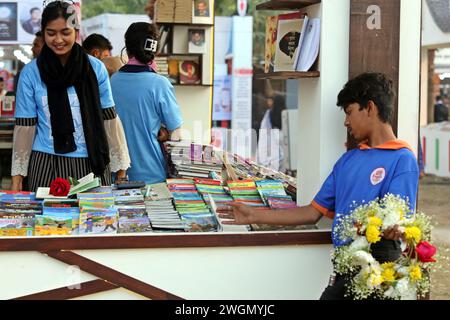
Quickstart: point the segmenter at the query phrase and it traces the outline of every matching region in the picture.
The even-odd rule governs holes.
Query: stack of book
[[[145,202],[146,210],[150,219],[151,225],[154,232],[164,231],[169,232],[184,231],[185,226],[178,213],[173,206],[172,195],[169,190],[166,183],[159,183],[155,184],[146,185],[145,198]]]
[[[284,186],[282,181],[278,180],[259,180],[261,181],[256,181],[257,189],[261,197],[266,205],[273,209],[282,209],[295,208],[296,204],[289,195],[286,194]]]
[[[156,2],[155,12],[156,22],[159,23],[170,23],[174,22],[174,16],[175,0],[159,0],[157,1]]]
[[[81,193],[77,195],[79,200],[80,213],[79,230],[79,234],[90,234],[113,233],[117,233],[118,225],[118,214],[117,210],[114,206],[114,198],[112,192],[105,191],[101,192]]]
[[[250,206],[257,207],[266,207],[260,196],[255,184],[254,180],[240,180],[238,181],[228,181],[227,184],[230,192],[235,202],[239,202]]]
[[[43,204],[43,211],[42,216],[37,216],[35,226],[35,235],[41,236],[60,235],[71,235],[78,234],[78,230],[80,211],[78,205],[78,201],[75,199],[46,199]]]
[[[202,197],[197,191],[194,180],[190,179],[168,179],[167,184],[169,189],[172,193],[176,208],[186,226],[186,231],[190,232],[207,231],[215,231],[217,227],[217,221],[207,206]]]
[[[149,218],[147,213],[143,195],[140,189],[136,188],[137,189],[117,189],[112,191],[114,198],[115,206],[118,212],[118,233],[135,233],[152,231]]]
[[[202,196],[204,200],[209,205],[212,200],[219,206],[233,201],[233,198],[226,192],[224,188],[221,184],[221,181],[212,179],[194,179],[196,187],[198,191]]]
[[[156,58],[155,56],[154,62],[156,63],[158,70],[157,69],[158,74],[162,75],[163,76],[168,77],[169,72],[168,71],[168,64],[167,57],[165,56],[157,56]]]
[[[186,178],[220,178],[221,177],[223,165],[221,160],[217,156],[214,151],[212,146],[207,146],[199,144],[182,142],[169,142],[168,147],[171,161],[170,166],[170,174],[175,177]]]
[[[175,0],[174,17],[174,22],[177,23],[192,23],[193,12],[192,8],[193,4],[193,1],[179,0]]]
[[[0,194],[0,236],[10,237],[23,236],[33,236],[34,232],[35,216],[42,214],[42,202],[36,201],[34,193],[24,192],[18,193],[3,191]]]

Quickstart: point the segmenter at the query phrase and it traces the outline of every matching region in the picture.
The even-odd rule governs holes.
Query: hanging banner
[[[30,44],[33,42],[36,32],[40,31],[41,27],[41,19],[43,8],[43,2],[40,0],[4,0],[0,2],[0,45],[17,44]],[[79,19],[81,1],[66,1],[74,4],[74,8]],[[51,4],[51,0],[46,2]]]

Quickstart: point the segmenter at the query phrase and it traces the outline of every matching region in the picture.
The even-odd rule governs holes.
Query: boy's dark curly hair
[[[369,100],[373,101],[378,108],[380,120],[385,123],[391,123],[393,112],[393,106],[395,94],[393,88],[393,82],[385,75],[381,73],[364,73],[347,82],[344,87],[339,93],[337,101],[337,106],[339,106],[345,111],[348,106],[353,103],[358,103],[360,106],[360,110],[367,108]]]

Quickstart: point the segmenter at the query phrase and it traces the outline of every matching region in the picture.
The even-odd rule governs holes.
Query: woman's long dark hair
[[[125,42],[126,48],[128,55],[134,57],[139,61],[143,63],[147,64],[153,61],[155,56],[152,52],[144,50],[145,44],[147,39],[158,40],[158,33],[156,27],[152,24],[144,22],[137,22],[132,24],[131,24],[125,34]]]
[[[282,111],[286,109],[285,101],[284,97],[278,95],[274,97],[274,104],[270,113],[270,119],[272,127],[273,128],[281,129],[282,127]]]

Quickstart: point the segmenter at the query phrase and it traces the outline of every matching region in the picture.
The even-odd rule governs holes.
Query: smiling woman
[[[76,41],[79,33],[76,16],[74,19],[75,7],[66,1],[52,1],[44,10],[42,16],[42,30],[45,43],[39,56],[24,68],[20,78],[16,106],[16,125],[14,135],[12,174],[12,190],[23,190],[22,181],[25,175],[29,177],[29,190],[34,191],[39,187],[46,187],[57,177],[78,179],[92,172],[101,178],[104,185],[111,185],[111,171],[118,172],[118,177],[123,177],[130,162],[121,121],[116,115],[107,71],[101,61],[87,55]]]

